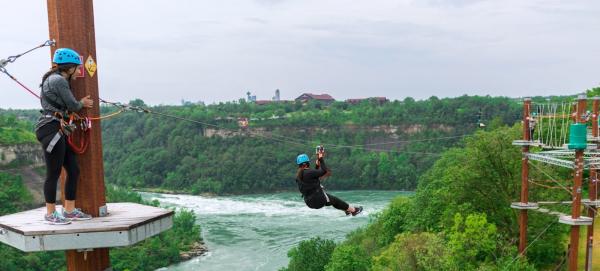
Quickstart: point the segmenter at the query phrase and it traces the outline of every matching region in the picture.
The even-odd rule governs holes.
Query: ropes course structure
[[[527,245],[527,227],[529,210],[558,217],[559,223],[571,226],[570,243],[566,257],[569,271],[578,270],[579,237],[581,226],[587,226],[585,270],[592,270],[592,262],[594,223],[600,203],[597,197],[598,183],[597,172],[600,167],[600,150],[597,145],[598,139],[598,118],[600,98],[594,96],[592,111],[587,111],[587,97],[583,94],[578,96],[576,103],[567,103],[541,104],[533,107],[531,99],[525,98],[523,106],[523,139],[513,141],[513,145],[522,147],[521,201],[510,204],[512,208],[519,211],[519,257],[524,255],[531,244]],[[529,202],[529,184],[548,189],[557,189],[566,191],[571,197],[573,201],[549,201]],[[574,171],[572,185],[565,185],[557,180],[535,163],[541,163],[570,169]],[[552,204],[571,205],[571,214],[567,214],[539,206]],[[584,170],[589,170],[589,180],[588,185],[589,199],[582,199]],[[549,180],[543,181],[532,180],[529,175],[530,166],[542,173]],[[583,208],[587,209],[587,217],[581,214]],[[537,235],[532,243],[538,240],[541,235]],[[530,152],[533,146],[537,152]],[[590,121],[592,127],[587,129]],[[552,182],[558,186],[548,185]],[[546,232],[547,228],[542,233]]]

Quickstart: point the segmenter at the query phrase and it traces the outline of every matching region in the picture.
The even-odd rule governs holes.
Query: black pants
[[[61,169],[64,167],[67,173],[65,188],[65,200],[75,200],[76,198],[77,183],[79,178],[80,170],[77,161],[77,157],[67,144],[66,137],[63,135],[49,154],[46,150],[49,144],[60,128],[60,124],[57,122],[52,122],[40,127],[36,132],[36,136],[42,145],[46,166],[46,179],[44,185],[44,194],[46,203],[56,203],[56,198],[57,184],[61,173]]]
[[[305,202],[309,208],[319,209],[325,206],[332,206],[337,209],[345,211],[349,208],[349,204],[342,200],[330,194],[326,193],[321,189],[319,189],[303,198]]]

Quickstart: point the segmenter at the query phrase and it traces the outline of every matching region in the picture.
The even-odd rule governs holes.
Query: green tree
[[[370,265],[370,260],[368,256],[362,247],[354,245],[347,245],[341,245],[336,247],[333,253],[329,262],[325,267],[325,271],[365,271],[369,269]]]
[[[329,261],[336,246],[334,242],[330,240],[324,240],[318,237],[300,242],[298,246],[290,250],[288,254],[290,261],[287,268],[280,269],[282,271],[320,271],[324,270],[325,266]]]
[[[477,266],[494,260],[494,253],[497,247],[497,230],[495,225],[488,223],[485,214],[469,214],[465,219],[461,214],[457,213],[454,219],[454,224],[448,235],[448,247],[452,255],[452,264],[456,269],[469,270],[475,270]]]
[[[372,271],[418,270],[428,271],[439,270],[450,270],[450,253],[443,239],[436,234],[426,233],[404,233],[397,235],[395,241],[388,246],[381,254],[373,257]]]

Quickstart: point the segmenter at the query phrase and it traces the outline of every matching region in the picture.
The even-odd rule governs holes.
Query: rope
[[[11,79],[14,81],[31,94],[37,98],[40,99],[40,96],[35,93],[19,81],[8,72],[5,68],[1,67],[0,68],[0,72],[4,73],[5,74]]]
[[[518,254],[506,267],[504,270],[508,270],[506,269],[511,266],[516,260],[525,254],[525,253],[528,249],[530,247],[547,231],[550,227],[556,223],[557,223],[557,220],[553,220],[552,222],[548,224],[544,230],[539,233],[531,243],[529,243],[527,247],[523,250],[522,254]]]
[[[567,253],[564,254],[561,260],[557,266],[553,271],[557,271],[557,270],[561,269],[566,262],[567,256],[571,253],[571,249],[572,249],[570,245],[569,248],[567,252]]]
[[[75,134],[71,134],[71,135],[67,137],[67,141],[73,152],[80,155],[86,152],[87,149],[89,145],[89,129],[84,131],[82,131],[79,129],[76,130],[80,133],[80,140],[79,145],[76,145],[76,144],[73,139]]]
[[[544,125],[544,121],[542,118],[540,121],[542,125],[540,125],[540,128],[538,132],[539,142],[545,144],[544,141],[544,136],[543,138],[544,133],[543,131]],[[544,115],[545,111],[544,109],[545,109],[544,105],[542,103],[539,115]]]
[[[545,175],[551,180],[556,183],[562,188],[566,191],[572,196],[573,196],[572,191],[557,181],[551,176],[539,167],[530,161],[528,161],[528,164],[532,165],[533,167],[537,169]]]
[[[558,108],[558,106],[557,104],[553,104],[552,106],[553,110],[553,115],[554,117],[552,119],[552,127],[553,127],[551,131],[551,143],[553,147],[557,147],[558,143],[554,142],[556,141],[556,127],[557,123],[556,118],[556,112]]]
[[[144,108],[127,105],[123,105],[119,103],[109,102],[100,98],[99,100],[104,103],[109,104],[122,108],[117,112],[105,116],[93,117],[89,117],[89,120],[101,120],[110,118],[120,114],[127,110],[158,115],[165,117],[186,121],[222,129],[227,129],[224,127],[208,123],[167,114],[154,111]],[[401,143],[438,140],[463,137],[469,136],[467,135],[456,136],[415,140],[408,140],[392,142],[378,143],[363,145],[356,145],[352,146],[332,144],[327,145],[334,148],[351,148],[371,151],[363,146],[374,145],[382,145],[396,143]],[[277,135],[267,136],[260,134],[253,134],[253,135],[277,141],[301,145],[308,145],[307,141],[303,141],[301,140]],[[4,73],[35,97],[40,99],[40,96],[36,94],[15,78],[3,68],[0,68],[0,71]],[[442,155],[438,153],[418,152],[407,151],[385,150],[377,150],[382,152],[399,153],[406,153],[430,155]]]
[[[79,116],[79,115],[75,113],[71,113],[69,119],[69,125],[79,123],[79,127],[73,131],[73,133],[67,137],[67,142],[70,146],[73,152],[77,154],[83,154],[87,150],[90,141],[89,136],[89,132],[91,128],[91,120],[88,118],[83,118]],[[74,141],[75,133],[79,133],[79,146]]]
[[[7,59],[1,59],[0,62],[0,72],[4,73],[5,74],[14,81],[21,86],[30,93],[35,96],[39,99],[40,98],[37,94],[32,91],[19,81],[6,70],[8,69],[5,68],[8,64],[13,63],[19,58],[22,56],[27,54],[37,49],[42,48],[48,46],[54,46],[56,41],[52,40],[48,40],[42,44],[24,52],[24,53],[19,54],[12,56],[7,57]]]
[[[555,186],[551,186],[538,183],[532,180],[529,180],[529,182],[533,184],[544,188],[551,189],[564,189],[561,187]]]
[[[0,68],[0,72],[4,72],[7,76],[13,80],[32,95],[39,99],[41,99],[41,97],[15,78],[15,77],[10,74],[6,69]],[[97,120],[101,120],[110,118],[120,114],[124,112],[124,110],[122,109],[118,111],[105,116],[91,117],[87,118],[90,120],[94,120],[93,121]]]
[[[26,51],[26,52],[16,55],[12,56],[10,56],[6,59],[4,59],[0,60],[0,68],[4,68],[7,64],[12,63],[14,63],[18,58],[35,50],[41,48],[48,46],[53,46],[55,45],[55,41],[53,40],[48,40],[42,44],[31,49]]]
[[[421,142],[428,141],[433,141],[446,139],[463,138],[470,135],[466,134],[463,134],[465,135],[452,136],[435,138],[420,139],[410,140],[406,140],[394,141],[378,143],[374,143],[359,145],[349,145],[353,147],[360,146],[372,146],[385,145],[403,143]]]
[[[179,120],[221,129],[229,129],[215,124],[214,124],[173,115],[150,110],[151,109],[136,106],[126,105],[119,103],[111,102],[101,99],[100,100],[101,102],[113,105],[122,108],[123,110],[134,111],[141,113],[146,113]],[[257,133],[252,135],[285,143],[290,143],[305,146],[313,146],[313,141],[305,140],[287,137],[279,135],[273,135],[269,136]],[[343,145],[323,143],[322,145],[326,145],[332,148],[347,148],[364,150],[371,151],[365,147],[367,145]],[[418,152],[407,151],[387,150],[379,150],[383,152],[398,153],[407,153],[431,155],[442,155],[438,153]],[[415,140],[416,141],[427,141],[450,138],[452,137],[443,137],[441,138],[435,138]],[[401,142],[411,142],[413,141],[407,140]],[[458,137],[463,137],[467,135],[455,136]]]
[[[561,135],[559,140],[559,144],[560,144],[561,139],[563,143],[562,144],[563,146],[566,142],[566,139],[565,126],[566,118],[562,118],[561,131]],[[565,103],[564,102],[560,104],[562,104],[561,113],[564,114],[566,109],[565,107]],[[563,135],[564,137],[565,139],[563,139]]]
[[[104,116],[94,117],[90,117],[84,120],[86,121],[99,120],[111,118],[122,113],[127,110],[133,110],[139,112],[152,114],[161,116],[195,123],[222,129],[225,127],[190,119],[168,114],[157,112],[144,108],[114,103],[100,99],[100,101],[109,104],[120,107],[121,109],[114,113]],[[6,75],[35,97],[40,99],[40,96],[35,93],[24,85],[8,72],[5,68],[7,64],[15,62],[18,58],[35,50],[47,46],[54,46],[55,42],[53,40],[49,40],[44,43],[29,50],[23,53],[0,60],[0,71]],[[327,145],[336,148],[350,148],[368,150],[365,146],[371,146],[393,144],[398,143],[417,142],[455,138],[464,137],[468,135],[462,135],[458,136],[454,136],[440,138],[413,140],[408,140],[392,142],[376,143],[361,145],[357,145],[349,146],[345,145],[329,144]],[[276,135],[267,136],[260,134],[253,134],[256,136],[263,137],[269,139],[283,142],[303,145],[307,144],[308,141]],[[85,132],[79,146],[76,146],[70,138],[69,144],[76,150],[84,152],[87,147],[88,142],[85,139]],[[384,150],[378,150],[380,151],[389,152],[408,153],[432,155],[441,155],[438,153],[416,152],[406,151]],[[81,119],[78,115],[76,121],[80,121]],[[89,128],[85,130],[86,132]]]
[[[96,120],[102,120],[111,118],[120,114],[124,112],[124,111],[125,110],[121,109],[116,112],[103,116],[95,117],[90,117],[87,119],[95,121]]]

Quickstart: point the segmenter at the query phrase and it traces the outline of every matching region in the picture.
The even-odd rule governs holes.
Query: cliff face
[[[342,129],[352,133],[359,131],[363,131],[376,133],[380,133],[391,139],[396,139],[400,138],[400,134],[411,135],[422,132],[428,129],[446,132],[452,132],[456,129],[453,127],[441,124],[427,126],[419,124],[413,124],[411,125],[383,125],[367,126],[347,125],[335,128],[338,129]],[[237,131],[229,130],[225,129],[205,128],[203,132],[203,136],[208,137],[219,136],[217,137],[227,138],[249,134],[255,134],[268,136],[272,133],[268,129],[261,127],[257,128],[248,128],[244,130],[241,129]],[[326,133],[330,128],[326,128],[315,126],[313,127],[304,127],[286,128],[303,133]]]
[[[29,165],[36,166],[40,166],[44,165],[43,152],[39,144],[21,144],[17,145],[0,145],[0,166],[5,166],[16,161],[25,161]]]

